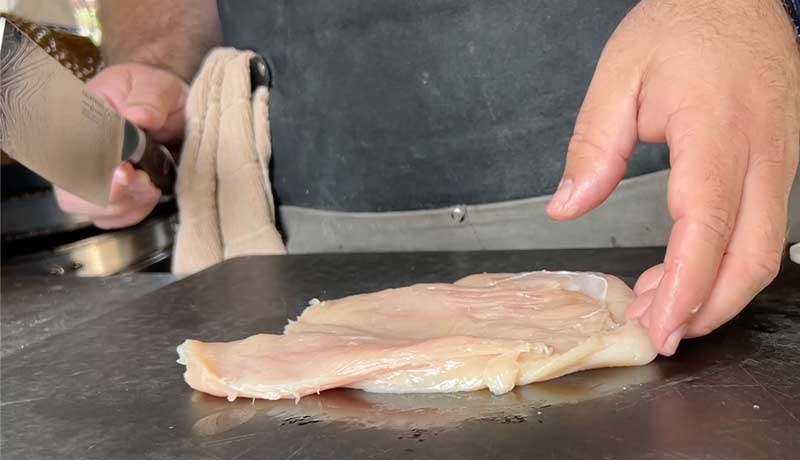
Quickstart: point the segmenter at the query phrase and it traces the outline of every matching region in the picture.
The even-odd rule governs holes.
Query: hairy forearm
[[[107,64],[133,62],[153,65],[173,72],[187,81],[191,80],[207,51],[221,42],[221,34],[216,0],[101,0],[99,13],[103,34],[102,50],[104,59]]]

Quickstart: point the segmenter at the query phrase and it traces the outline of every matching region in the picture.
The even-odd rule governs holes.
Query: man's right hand
[[[151,66],[140,64],[118,64],[107,67],[86,84],[88,88],[103,99],[124,117],[149,133],[157,142],[168,143],[181,139],[184,131],[184,107],[188,91],[186,83],[173,73]],[[124,163],[116,169],[113,179],[109,206],[99,207],[63,190],[55,188],[56,198],[61,209],[68,213],[88,216],[96,226],[106,229],[125,227],[141,222],[154,208],[161,196],[160,190],[154,186],[144,172],[135,170],[129,163]]]

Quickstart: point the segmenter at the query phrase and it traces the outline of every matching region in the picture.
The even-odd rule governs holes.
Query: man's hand
[[[187,85],[177,76],[167,71],[141,64],[120,64],[107,67],[88,83],[87,87],[101,97],[123,116],[149,133],[157,141],[165,143],[179,139],[183,135],[184,121],[183,110],[187,94]],[[67,213],[86,215],[100,228],[118,228],[132,225],[142,221],[153,209],[161,196],[160,192],[143,172],[134,170],[130,164],[124,163],[115,170],[109,204],[106,208],[99,207],[65,191],[56,188],[56,196],[60,207]]]
[[[681,339],[706,334],[738,314],[777,274],[785,241],[789,192],[797,169],[800,140],[800,59],[792,25],[779,0],[644,0],[626,17],[607,43],[577,120],[574,135],[569,146],[565,173],[560,187],[547,209],[551,217],[562,220],[577,218],[602,203],[620,182],[637,139],[646,142],[666,142],[670,148],[671,171],[668,188],[668,207],[674,222],[664,262],[642,274],[635,288],[637,298],[627,311],[628,318],[638,318],[650,331],[652,342],[663,355],[673,355]]]

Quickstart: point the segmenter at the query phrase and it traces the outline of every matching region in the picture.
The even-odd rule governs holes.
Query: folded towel
[[[271,152],[268,111],[269,90],[261,85],[251,92],[250,61],[255,53],[220,47],[209,54],[191,87],[186,105],[186,136],[181,154],[176,187],[176,195],[179,211],[179,223],[174,253],[172,270],[176,275],[185,276],[235,256],[266,254],[286,254],[286,248],[275,225],[275,211],[268,171],[268,165]]]

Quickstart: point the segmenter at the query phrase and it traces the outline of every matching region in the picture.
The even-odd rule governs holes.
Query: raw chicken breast
[[[632,297],[632,291],[618,278],[596,273],[534,272],[517,274],[475,274],[451,284],[422,284],[311,304],[296,321],[289,321],[283,335],[261,334],[230,343],[205,343],[189,339],[178,347],[179,363],[186,365],[185,380],[194,389],[219,396],[276,399],[300,397],[335,387],[357,388],[372,392],[415,393],[470,391],[486,388],[499,395],[521,385],[551,379],[565,374],[591,368],[639,365],[652,361],[656,355],[645,330],[634,322],[624,322],[624,310]]]

